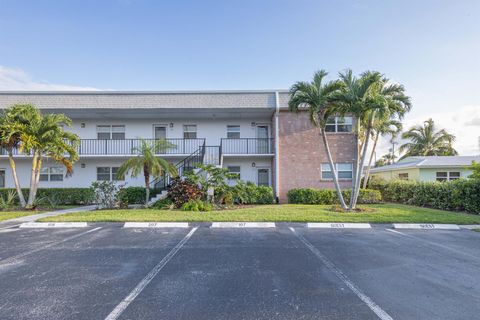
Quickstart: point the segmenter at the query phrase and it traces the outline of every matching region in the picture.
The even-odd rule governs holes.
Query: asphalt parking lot
[[[476,319],[480,314],[480,233],[469,231],[396,231],[380,226],[364,230],[321,230],[292,225],[284,225],[269,229],[214,229],[206,227],[186,228],[125,229],[119,224],[99,224],[80,229],[19,229],[15,227],[0,230],[0,319]]]

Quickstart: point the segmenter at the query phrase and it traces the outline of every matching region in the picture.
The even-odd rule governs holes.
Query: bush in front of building
[[[92,204],[94,201],[94,192],[89,188],[39,188],[37,192],[37,197],[40,203],[47,203],[54,202],[58,205],[81,205]],[[16,195],[16,190],[11,188],[2,188],[0,191],[0,197],[6,197],[10,191],[14,191]],[[28,197],[29,189],[22,189],[22,193]],[[16,197],[15,204],[18,204],[18,197]]]
[[[192,199],[182,205],[181,208],[182,211],[196,211],[196,212],[200,211],[204,211],[204,212],[213,210],[213,206],[210,202],[206,201],[198,200],[200,199],[194,200]]]
[[[274,197],[272,188],[268,186],[258,186],[252,182],[248,182],[238,181],[236,185],[228,188],[227,193],[231,195],[234,203],[239,204],[272,204],[274,201]]]
[[[137,187],[129,187],[123,188],[119,191],[118,196],[118,200],[123,204],[121,205],[140,204],[145,204],[146,193],[146,189],[145,187],[141,187],[135,186]],[[151,188],[150,193],[150,197],[154,197],[158,192],[157,190]]]
[[[200,200],[205,198],[205,193],[201,190],[199,186],[192,182],[188,180],[184,180],[180,178],[174,178],[168,190],[167,196],[171,199],[176,209],[177,208],[181,208],[183,204],[188,202],[191,200]]]
[[[288,202],[294,204],[309,204],[328,205],[337,204],[338,200],[337,194],[335,190],[329,189],[300,188],[299,188],[289,190],[287,194]],[[359,194],[358,203],[363,204],[373,204],[382,202],[382,197],[380,191],[376,190],[366,189],[361,189]],[[350,198],[351,190],[343,190],[342,193],[346,202],[348,202]]]
[[[373,179],[369,184],[369,188],[378,190],[382,193],[382,198],[386,201],[411,205],[429,207],[444,210],[465,211],[480,214],[480,181],[476,179],[462,179],[446,182],[423,182],[399,180],[390,181],[386,181],[378,179]]]

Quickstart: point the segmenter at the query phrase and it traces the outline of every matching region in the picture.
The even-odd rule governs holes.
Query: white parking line
[[[83,228],[88,227],[87,223],[85,222],[29,222],[27,223],[22,223],[19,228]]]
[[[20,226],[22,224],[16,224],[14,225],[8,226],[0,228],[0,230],[8,229]]]
[[[307,223],[307,227],[310,228],[319,228],[338,229],[370,229],[371,225],[368,223]]]
[[[453,224],[427,224],[429,223],[423,224],[412,224],[394,223],[393,226],[396,229],[409,229],[430,230],[460,230],[460,226]]]
[[[212,222],[211,228],[275,228],[276,226],[274,222]]]
[[[189,226],[187,222],[126,222],[123,227],[124,228],[188,228]]]
[[[358,288],[340,269],[307,240],[300,234],[298,234],[294,228],[290,227],[290,229],[301,242],[316,256],[320,259],[327,268],[331,271],[349,288],[382,320],[394,320],[391,316],[379,306],[369,297]]]
[[[0,264],[7,264],[12,263],[24,257],[59,244],[69,241],[82,236],[89,233],[102,229],[102,227],[98,227],[93,229],[71,236],[63,239],[59,241],[54,242],[44,245],[41,247],[28,251],[19,254],[2,260],[0,260]]]
[[[191,237],[198,228],[199,227],[195,227],[153,268],[124,299],[117,305],[105,319],[106,320],[114,320],[118,318],[135,298],[141,293],[144,289],[154,278],[173,257],[183,246]]]

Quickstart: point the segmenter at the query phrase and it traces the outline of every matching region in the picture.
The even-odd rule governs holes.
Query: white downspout
[[[277,90],[275,93],[275,102],[276,106],[275,115],[275,165],[275,194],[278,202],[279,192],[280,192],[279,169],[279,108],[280,110],[279,94]]]

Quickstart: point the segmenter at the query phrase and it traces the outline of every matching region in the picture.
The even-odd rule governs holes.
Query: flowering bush
[[[100,182],[96,181],[97,182],[92,183],[91,189],[93,190],[94,194],[95,204],[97,205],[97,209],[114,209],[117,205],[117,195],[121,188],[114,182],[110,181],[104,181]]]

